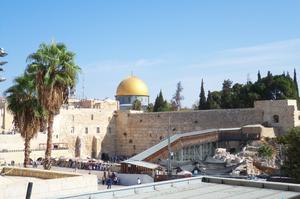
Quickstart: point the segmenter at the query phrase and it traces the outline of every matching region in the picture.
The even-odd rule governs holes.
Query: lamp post
[[[168,137],[168,176],[171,177],[172,173],[171,157],[171,152],[172,154],[171,149],[171,143],[170,136],[170,132],[171,126],[170,128],[171,119],[169,114],[168,121],[168,131],[167,129]]]

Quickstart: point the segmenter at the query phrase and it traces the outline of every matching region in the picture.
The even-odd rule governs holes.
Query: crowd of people
[[[102,179],[102,184],[105,185],[105,184],[107,185],[107,189],[111,189],[111,186],[114,185],[118,185],[120,184],[120,180],[118,176],[117,176],[115,172],[112,172],[112,174],[104,172]]]
[[[93,159],[88,160],[84,160],[68,159],[60,159],[58,160],[53,162],[52,166],[64,167],[77,169],[94,170],[103,171],[107,171],[111,168],[113,163],[105,162],[104,162],[100,160],[91,160]]]

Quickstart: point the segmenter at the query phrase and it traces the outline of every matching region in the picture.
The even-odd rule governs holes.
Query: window
[[[56,135],[56,139],[58,139],[58,135]]]
[[[74,134],[75,132],[75,127],[71,127],[71,133]]]
[[[88,127],[85,128],[85,133],[88,134]]]
[[[97,127],[97,128],[96,132],[99,133],[100,133],[100,127]]]
[[[92,113],[91,118],[92,121],[94,119],[94,115]]]
[[[74,123],[75,118],[74,114],[73,116],[72,114],[72,120]]]
[[[279,116],[277,115],[273,115],[273,123],[279,123]]]
[[[132,143],[133,142],[131,138],[129,141],[129,143]]]

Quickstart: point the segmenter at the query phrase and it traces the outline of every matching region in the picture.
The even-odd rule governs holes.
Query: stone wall
[[[244,109],[224,109],[197,111],[175,112],[147,113],[128,111],[118,111],[118,102],[114,101],[101,102],[98,108],[74,108],[77,106],[71,106],[62,108],[59,115],[55,116],[54,125],[53,143],[67,143],[69,148],[68,155],[75,156],[75,141],[78,135],[81,139],[81,158],[91,157],[93,136],[97,139],[97,154],[107,153],[111,156],[116,155],[123,155],[130,156],[138,153],[156,144],[167,136],[168,132],[171,134],[214,128],[222,128],[239,127],[251,124],[264,124],[271,127],[275,127],[276,133],[283,133],[295,126],[300,126],[299,113],[295,100],[281,100],[273,101],[270,100],[266,101],[257,101],[254,108]],[[24,144],[23,140],[20,136],[16,139],[5,135],[0,135],[0,150],[9,147],[12,149],[23,149]],[[2,131],[9,132],[12,128],[12,116],[6,108],[5,102],[0,102],[0,108],[2,111],[0,115],[0,121],[2,121]],[[40,134],[32,140],[32,148],[36,148],[41,144],[46,144],[46,134]],[[278,123],[273,119],[276,114],[278,117]]]
[[[140,152],[154,145],[167,136],[169,130],[170,134],[194,131],[213,128],[223,128],[238,127],[250,124],[260,124],[263,120],[263,114],[261,110],[255,109],[224,109],[222,110],[210,110],[200,111],[178,112],[145,113],[118,112],[116,117],[117,135],[117,154],[129,156]]]
[[[299,117],[299,113],[296,100],[266,100],[264,101],[256,101],[254,105],[256,109],[261,110],[263,113],[263,123],[268,126],[275,127],[276,132],[279,136],[283,134],[291,128],[300,125]]]
[[[114,110],[92,109],[80,108],[82,109],[62,109],[59,115],[56,116],[54,120],[54,132],[53,137],[59,141],[57,142],[67,143],[71,154],[75,155],[75,143],[77,136],[81,138],[81,158],[91,157],[92,147],[92,141],[94,136],[97,140],[97,157],[103,152],[115,154],[114,148],[115,142],[115,128],[113,114],[114,116]]]

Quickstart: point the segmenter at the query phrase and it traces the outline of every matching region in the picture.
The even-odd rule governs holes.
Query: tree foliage
[[[284,146],[285,151],[285,155],[286,157],[282,169],[286,175],[296,178],[297,181],[300,182],[300,147],[299,149],[300,143],[300,127],[296,127],[292,129],[291,129],[289,133],[283,136],[278,138],[278,142]]]
[[[165,99],[164,101],[163,95],[161,89],[160,92],[158,96],[156,98],[155,103],[153,108],[153,112],[158,112],[169,111],[171,108],[170,102],[169,104]]]
[[[38,100],[40,104],[47,113],[47,120],[48,125],[47,134],[47,146],[45,154],[44,169],[51,169],[51,159],[52,141],[53,127],[54,115],[58,114],[62,104],[67,103],[68,98],[69,94],[69,90],[75,86],[77,78],[77,75],[80,69],[74,62],[75,53],[68,51],[66,46],[62,43],[57,43],[53,42],[48,45],[44,43],[40,45],[39,49],[34,53],[28,56],[27,60],[28,64],[27,72],[35,77],[35,81],[37,92]]]
[[[25,73],[24,75],[19,77],[14,80],[14,85],[9,88],[5,91],[5,95],[7,95],[6,99],[8,104],[8,109],[12,112],[13,116],[14,127],[21,135],[25,139],[24,148],[24,167],[28,167],[26,166],[29,165],[30,149],[30,140],[35,136],[36,136],[40,128],[41,124],[40,122],[43,115],[43,108],[39,105],[38,101],[35,87],[34,82],[34,78]]]
[[[259,148],[258,152],[261,157],[266,158],[271,158],[273,154],[273,150],[271,146],[267,145],[263,145]]]
[[[208,92],[206,104],[206,109],[229,108],[246,108],[253,107],[254,101],[261,100],[271,100],[294,99],[299,100],[297,88],[297,84],[296,73],[293,80],[288,74],[275,75],[273,76],[269,70],[267,76],[263,77],[260,76],[260,72],[258,72],[258,80],[253,83],[250,81],[245,84],[238,84],[240,83],[233,84],[231,80],[225,80],[223,83],[222,90],[220,91]]]
[[[207,102],[205,94],[203,79],[202,78],[201,85],[201,86],[199,98],[200,98],[199,101],[199,105],[198,109],[201,110],[207,109],[207,105],[206,104]]]
[[[141,110],[142,109],[142,105],[140,100],[136,99],[133,103],[132,106],[132,110]]]

